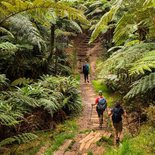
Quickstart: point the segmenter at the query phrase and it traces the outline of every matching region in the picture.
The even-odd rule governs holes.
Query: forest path
[[[95,77],[95,68],[96,61],[102,49],[102,45],[99,43],[95,43],[92,45],[88,46],[88,42],[89,38],[87,35],[80,35],[82,36],[78,36],[75,42],[75,47],[77,47],[77,51],[78,67],[80,73],[82,70],[82,66],[85,60],[88,59],[91,67],[91,70],[90,83],[84,83],[83,75],[81,74],[80,86],[83,106],[83,111],[79,119],[78,118],[79,131],[80,129],[79,134],[77,134],[73,140],[66,140],[64,144],[59,148],[59,150],[54,152],[54,155],[86,155],[90,152],[91,152],[95,155],[99,155],[103,154],[105,150],[102,146],[98,146],[96,142],[103,138],[103,137],[108,138],[110,138],[111,134],[111,132],[109,132],[107,126],[108,128],[108,118],[106,113],[105,112],[103,128],[99,130],[99,122],[95,107],[92,108],[91,104],[95,102],[97,95],[94,90],[91,82]]]

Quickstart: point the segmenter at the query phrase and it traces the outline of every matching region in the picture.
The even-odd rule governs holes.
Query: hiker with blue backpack
[[[85,83],[88,82],[89,84],[89,76],[88,76],[90,71],[90,67],[87,61],[86,60],[84,66],[83,64],[83,69],[84,79]]]
[[[112,116],[112,121],[115,132],[115,136],[116,142],[118,145],[120,141],[121,132],[122,134],[123,125],[122,120],[122,116],[126,117],[126,115],[123,108],[122,107],[120,103],[120,101],[117,101],[115,105],[111,110],[109,113],[109,116]]]
[[[98,114],[99,120],[99,128],[102,128],[103,120],[103,114],[106,108],[107,108],[107,104],[106,100],[103,96],[102,91],[99,91],[99,97],[97,97],[96,101],[95,99],[95,104],[92,104],[92,106],[96,105],[96,110]]]

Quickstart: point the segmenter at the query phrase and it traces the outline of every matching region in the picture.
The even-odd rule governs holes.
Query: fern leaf
[[[11,83],[11,86],[15,86],[19,85],[19,86],[28,84],[32,83],[33,80],[28,78],[26,80],[25,76],[24,78],[20,78],[15,80]]]
[[[50,8],[52,8],[57,14],[59,16],[63,17],[67,15],[70,19],[77,19],[82,22],[85,23],[89,23],[86,19],[82,12],[81,12],[78,10],[70,7],[63,2],[60,2],[62,1],[56,3],[49,0],[35,0],[32,2],[30,1],[14,0],[7,2],[7,0],[2,0],[0,3],[1,4],[0,7],[0,23],[2,23],[4,22],[11,17],[22,12],[36,10],[38,9],[47,10]]]
[[[139,74],[145,74],[145,71],[147,71],[151,72],[154,67],[155,69],[155,52],[154,50],[150,52],[149,52],[144,55],[142,59],[139,60],[134,63],[132,68],[129,70],[130,74],[130,75]]]
[[[9,144],[13,144],[14,142],[18,142],[18,144],[22,143],[26,143],[31,141],[37,138],[39,136],[34,135],[36,134],[28,133],[23,133],[23,134],[16,136],[15,136],[8,138],[5,139],[0,142],[0,146],[8,145]]]
[[[102,16],[101,20],[99,21],[95,27],[95,28],[91,36],[91,38],[89,42],[90,43],[94,41],[98,36],[101,32],[106,32],[108,28],[108,24],[113,18],[118,8],[117,7],[113,7],[112,9],[111,7],[111,10]]]
[[[3,27],[0,27],[0,32],[3,34],[5,34],[11,37],[12,38],[14,38],[14,35],[8,30]],[[2,35],[0,38],[2,41]]]
[[[4,42],[0,43],[0,50],[4,56],[5,55],[10,54],[11,55],[15,53],[13,52],[16,52],[18,48],[17,47],[17,46],[9,42]]]
[[[146,93],[151,90],[155,88],[155,73],[153,73],[149,74],[149,75],[142,78],[138,81],[137,81],[133,84],[133,88],[129,91],[125,97],[126,98],[132,98],[140,94],[142,94]]]

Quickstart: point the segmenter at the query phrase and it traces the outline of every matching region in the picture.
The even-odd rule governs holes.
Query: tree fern
[[[130,73],[131,75],[136,74],[145,74],[145,71],[147,71],[151,72],[154,67],[155,69],[155,51],[153,51],[146,53],[143,57],[143,58],[139,60],[134,63],[132,68],[130,69]]]
[[[144,77],[137,81],[133,83],[132,88],[127,94],[125,97],[126,98],[132,98],[140,94],[142,94],[146,93],[151,90],[155,88],[155,73],[153,73],[149,74],[150,75]]]
[[[104,62],[100,64],[99,68],[101,68],[101,73],[100,71],[99,77],[103,77],[102,78],[110,73],[115,73],[116,75],[118,71],[122,69],[127,71],[131,68],[131,64],[135,62],[139,59],[143,57],[144,54],[150,51],[155,49],[155,44],[153,43],[142,43],[134,46],[128,47],[127,47],[120,49],[112,54],[111,57]]]
[[[151,16],[150,15],[148,19],[148,14],[154,14],[154,8],[153,10],[154,5],[152,4],[155,3],[151,0],[144,0],[140,1],[136,1],[135,3],[130,3],[129,8],[128,6],[128,11],[125,13],[124,14],[117,24],[116,27],[114,34],[114,39],[113,37],[114,42],[118,45],[122,44],[126,39],[130,37],[131,34],[135,33],[140,25],[143,27],[148,27],[150,30],[149,34],[152,35],[152,31],[154,31],[154,28],[151,26],[154,25],[153,17]],[[140,37],[138,34],[137,35],[137,37]]]
[[[96,39],[101,32],[106,32],[108,30],[108,26],[109,22],[113,20],[115,15],[117,12],[117,11],[121,5],[122,4],[122,0],[120,0],[116,2],[111,8],[109,12],[105,13],[95,27],[95,28],[91,36],[90,43]]]
[[[17,32],[16,35],[17,33],[16,37],[18,37],[20,41],[21,39],[24,44],[24,42],[29,43],[31,43],[33,45],[38,45],[38,47],[42,47],[40,46],[43,45],[45,46],[45,42],[43,41],[42,37],[39,32],[37,28],[36,27],[35,28],[33,24],[28,17],[20,15],[16,15],[16,16],[9,18],[8,22],[10,26],[10,29],[15,32]]]
[[[2,23],[6,21],[9,18],[19,13],[26,11],[32,11],[38,9],[44,9],[46,10],[50,8],[54,9],[59,16],[67,16],[72,19],[77,19],[81,21],[82,22],[88,22],[85,17],[80,11],[70,7],[64,4],[66,3],[62,2],[61,1],[56,3],[49,0],[34,0],[33,2],[29,1],[16,0],[10,1],[12,0],[6,1],[7,0],[3,0],[1,1],[0,14],[0,23]]]
[[[95,28],[91,36],[90,43],[94,41],[98,36],[101,32],[103,32],[107,31],[108,27],[108,23],[112,20],[118,8],[114,6],[110,11],[103,15],[101,19],[97,24],[95,27]]]

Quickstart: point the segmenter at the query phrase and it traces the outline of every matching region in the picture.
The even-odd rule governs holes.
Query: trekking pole
[[[91,121],[92,113],[93,109],[93,105],[91,105],[91,110],[90,117],[89,121]]]
[[[110,128],[111,124],[111,120],[109,115],[108,114],[108,108],[107,111],[107,129],[110,130],[111,130],[111,126]]]

